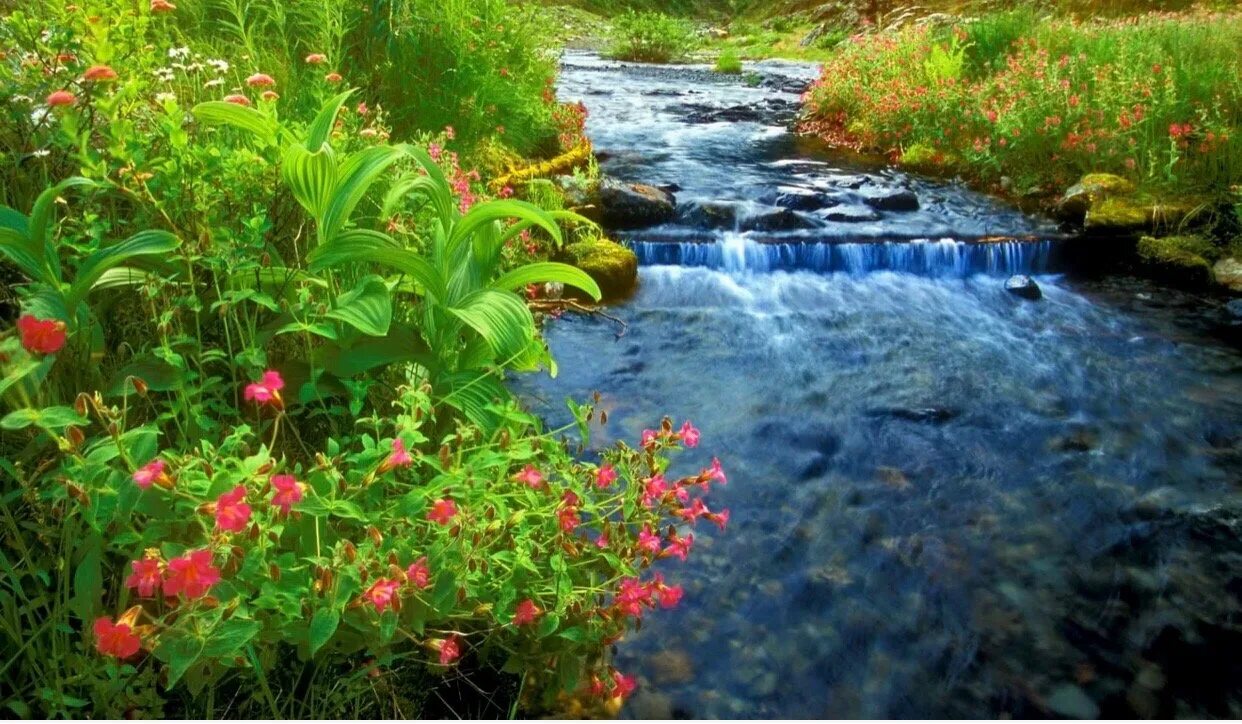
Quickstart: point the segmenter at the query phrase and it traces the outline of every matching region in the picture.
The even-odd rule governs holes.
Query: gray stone
[[[1012,294],[1027,300],[1038,300],[1042,298],[1042,291],[1035,281],[1031,277],[1024,275],[1014,275],[1005,281],[1005,290]]]
[[[1100,713],[1097,705],[1083,689],[1075,685],[1066,683],[1062,685],[1052,692],[1046,702],[1048,707],[1054,712],[1067,718],[1088,719],[1096,719]]]

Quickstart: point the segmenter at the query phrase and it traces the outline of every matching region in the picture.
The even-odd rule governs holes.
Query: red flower
[[[682,561],[686,560],[693,544],[694,539],[693,534],[687,534],[685,538],[681,538],[674,534],[670,536],[669,544],[660,555],[660,558],[675,557]]]
[[[614,685],[611,691],[612,698],[620,698],[624,699],[631,695],[637,686],[635,678],[631,676],[624,675],[614,669],[613,676]]]
[[[609,487],[618,477],[614,468],[610,463],[606,463],[596,471],[595,482],[597,487],[601,489]]]
[[[688,448],[693,448],[698,445],[700,438],[700,431],[692,425],[690,421],[686,421],[680,429],[680,434],[684,445]]]
[[[441,525],[449,525],[458,512],[455,502],[450,499],[441,499],[434,502],[430,511],[427,513],[426,518]]]
[[[515,480],[524,484],[533,489],[539,490],[543,486],[544,478],[541,472],[532,465],[527,464],[522,471],[514,476]]]
[[[126,587],[135,589],[141,597],[154,597],[161,586],[162,580],[160,560],[151,558],[132,561],[131,566],[132,572],[125,582]]]
[[[265,101],[272,102],[279,100],[280,96],[277,92],[270,90],[265,90],[261,95],[261,99]]]
[[[176,6],[166,0],[151,0],[150,5],[150,11],[156,14],[175,11],[176,10]]]
[[[289,515],[292,505],[302,500],[304,493],[304,486],[291,475],[277,475],[271,477],[270,481],[275,491],[271,501],[272,505],[279,508],[283,515]]]
[[[117,74],[113,69],[106,65],[93,65],[86,70],[83,76],[83,81],[109,81],[118,78]]]
[[[376,608],[377,612],[382,613],[389,607],[396,607],[396,596],[399,584],[396,580],[381,578],[376,580],[364,594],[364,598]]]
[[[578,514],[578,509],[571,507],[567,507],[559,510],[557,514],[559,526],[562,531],[567,533],[572,532],[581,524],[581,520]]]
[[[120,659],[127,659],[138,653],[141,647],[141,641],[128,623],[113,623],[108,617],[100,617],[95,622],[93,627],[97,650],[102,654]]]
[[[331,72],[325,75],[325,79],[327,82],[335,84],[341,82],[343,79],[341,75],[337,72]]]
[[[676,607],[682,598],[684,593],[683,587],[679,585],[675,586],[665,586],[661,585],[658,590],[659,603],[662,608],[668,609]]]
[[[365,115],[369,112],[369,108],[365,102],[360,102],[356,108],[356,112],[360,115]]]
[[[251,101],[245,95],[239,94],[229,94],[223,98],[224,102],[230,103],[247,107],[251,106]]]
[[[171,489],[172,485],[172,481],[165,471],[166,465],[164,461],[159,458],[150,462],[135,472],[132,477],[135,484],[140,488],[144,490],[149,489],[153,483],[159,483],[164,487]]]
[[[46,102],[49,107],[59,107],[70,106],[76,103],[76,98],[73,93],[66,90],[59,90],[53,92],[46,97]]]
[[[383,474],[397,468],[409,467],[413,463],[413,458],[407,451],[403,442],[400,438],[395,438],[391,444],[391,452],[387,457],[380,465],[377,471],[378,474]]]
[[[312,53],[305,56],[305,61],[307,64],[316,65],[323,64],[327,59],[326,55],[319,53]]]
[[[65,324],[59,320],[40,320],[32,315],[26,314],[21,317],[17,323],[21,338],[21,344],[28,352],[36,354],[53,354],[62,349],[66,341]]]
[[[413,585],[419,589],[426,589],[430,584],[430,570],[427,557],[423,556],[407,568],[406,572],[407,576]]]
[[[461,654],[460,638],[455,634],[443,640],[440,645],[439,650],[439,662],[443,665],[449,665],[459,658]]]
[[[653,444],[662,434],[650,429],[645,429],[641,435],[641,446],[647,447]]]
[[[266,404],[270,403],[278,408],[284,406],[279,392],[284,386],[284,382],[279,372],[272,370],[267,370],[260,381],[247,385],[244,392],[244,399],[248,401],[254,401],[260,404]]]
[[[708,471],[710,479],[714,480],[721,484],[727,484],[727,478],[718,458],[713,458],[712,463]]]
[[[276,85],[276,81],[270,75],[262,73],[254,73],[246,79],[246,84],[251,87],[259,88],[264,87],[272,87]]]
[[[530,599],[525,599],[518,604],[513,619],[513,624],[519,626],[528,625],[534,623],[541,611],[535,603]]]
[[[662,541],[660,537],[652,532],[649,524],[645,524],[638,537],[638,549],[654,554],[660,552]]]
[[[250,507],[244,500],[247,491],[244,485],[237,485],[234,489],[219,496],[215,504],[215,513],[216,529],[225,532],[242,532],[250,521],[252,511]]]
[[[662,474],[657,474],[645,481],[643,490],[642,503],[644,506],[649,508],[662,499],[668,490],[668,485]]]
[[[220,571],[212,563],[212,553],[208,550],[197,550],[169,561],[163,587],[165,596],[175,596],[182,593],[188,598],[198,598],[204,596],[213,585],[221,580]]]
[[[730,513],[728,509],[724,509],[716,513],[706,513],[705,517],[709,520],[717,524],[721,531],[724,531],[730,518]]]

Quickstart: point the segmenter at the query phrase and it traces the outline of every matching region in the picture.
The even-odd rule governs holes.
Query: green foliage
[[[743,72],[743,67],[742,62],[736,52],[730,49],[726,49],[720,53],[716,60],[715,67],[716,72],[727,74],[739,74]]]
[[[687,21],[657,12],[628,12],[615,18],[611,45],[608,51],[609,57],[622,60],[655,63],[667,63],[683,59],[698,44],[693,27]]]

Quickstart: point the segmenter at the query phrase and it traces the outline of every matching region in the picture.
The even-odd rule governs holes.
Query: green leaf
[[[55,432],[71,425],[83,426],[89,423],[88,419],[77,414],[73,408],[64,406],[54,406],[39,410],[28,408],[13,411],[0,420],[0,428],[12,430],[18,430],[34,425],[47,430]]]
[[[417,361],[426,366],[430,365],[430,351],[419,335],[414,329],[404,326],[392,326],[386,336],[378,338],[366,337],[350,347],[328,346],[323,353],[320,364],[331,374],[341,378],[353,377],[374,368],[398,362]]]
[[[327,142],[340,108],[353,92],[352,89],[343,92],[331,99],[323,106],[310,126],[304,146],[307,151],[316,152]]]
[[[262,625],[256,621],[238,618],[233,618],[221,623],[212,630],[203,645],[202,655],[213,658],[230,658],[237,655],[242,647],[258,634]]]
[[[85,299],[86,295],[105,272],[135,257],[166,254],[176,249],[180,243],[179,239],[169,232],[160,230],[145,230],[137,233],[122,242],[95,252],[85,259],[78,269],[65,304],[70,309],[76,308],[77,304]]]
[[[536,632],[539,637],[543,638],[555,633],[559,626],[560,622],[559,616],[553,612],[547,612],[540,619]]]
[[[558,282],[573,286],[584,291],[598,301],[602,295],[597,283],[585,272],[575,267],[565,264],[553,262],[538,262],[521,266],[502,275],[491,285],[496,288],[515,291],[533,283]]]
[[[338,180],[333,189],[324,211],[320,231],[322,241],[332,239],[349,220],[350,215],[374,182],[388,167],[403,155],[398,148],[378,145],[353,154],[338,168]]]
[[[84,622],[92,622],[103,597],[102,556],[102,540],[98,534],[92,533],[86,539],[81,547],[85,551],[74,572],[73,586],[72,611]]]
[[[156,657],[168,665],[168,688],[173,687],[199,658],[203,654],[204,642],[191,635],[181,633],[161,637],[161,643],[155,650]]]
[[[330,146],[322,145],[318,151],[313,153],[298,145],[290,145],[285,152],[282,163],[282,176],[297,200],[322,228],[322,222],[328,201],[337,183],[337,164],[334,153]]]
[[[432,299],[443,300],[447,294],[446,285],[431,263],[424,257],[412,251],[391,246],[380,240],[378,233],[356,234],[351,231],[315,250],[310,266],[313,272],[350,263],[376,263],[412,277]]]
[[[527,202],[509,199],[492,201],[474,207],[453,227],[448,240],[448,249],[450,253],[467,239],[480,227],[505,219],[515,219],[526,222],[530,225],[537,226],[549,234],[558,245],[562,242],[560,230],[554,219],[543,209]]]
[[[265,143],[274,143],[278,125],[267,114],[255,109],[224,101],[208,101],[196,105],[191,111],[197,120],[208,125],[228,125],[249,132]]]
[[[95,181],[79,176],[66,179],[47,189],[39,195],[33,205],[29,221],[28,238],[35,248],[42,247],[45,264],[57,283],[63,280],[58,254],[49,235],[49,228],[52,222],[52,210],[55,202],[62,192],[74,187],[93,188],[99,185]]]
[[[317,651],[331,639],[338,627],[340,620],[340,614],[336,609],[328,608],[322,608],[314,612],[309,625],[309,637],[310,655],[313,657]]]
[[[446,310],[479,334],[489,344],[497,358],[503,362],[516,358],[525,353],[534,337],[535,332],[534,319],[525,303],[513,293],[492,289],[483,289],[468,294],[457,305]]]
[[[388,333],[392,318],[392,302],[391,293],[385,283],[377,276],[372,275],[361,280],[357,286],[339,297],[335,307],[327,313],[326,317],[346,323],[364,334],[375,337],[382,337]]]

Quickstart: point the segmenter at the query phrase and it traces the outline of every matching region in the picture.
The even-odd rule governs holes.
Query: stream
[[[570,419],[563,400],[600,392],[609,422],[590,440],[594,450],[637,437],[667,414],[701,427],[703,444],[677,458],[677,469],[692,470],[719,456],[730,478],[708,500],[733,512],[727,532],[701,523],[689,563],[659,563],[661,572],[687,588],[679,609],[653,612],[617,648],[617,668],[638,675],[639,687],[622,717],[900,718],[1242,716],[1239,598],[1242,593],[1242,352],[1220,332],[1229,324],[1220,303],[1129,278],[1078,278],[1062,265],[1056,227],[954,183],[923,179],[829,150],[788,131],[801,88],[816,72],[810,65],[772,61],[746,65],[753,75],[727,78],[702,67],[623,66],[580,52],[563,59],[561,98],[587,104],[589,134],[611,177],[675,187],[680,218],[662,226],[617,234],[640,256],[640,286],[634,297],[609,309],[628,329],[597,316],[565,315],[544,330],[560,372],[520,379],[521,392],[551,425]],[[1006,292],[1003,282],[1014,273],[1034,275],[1044,298],[1030,302]]]

